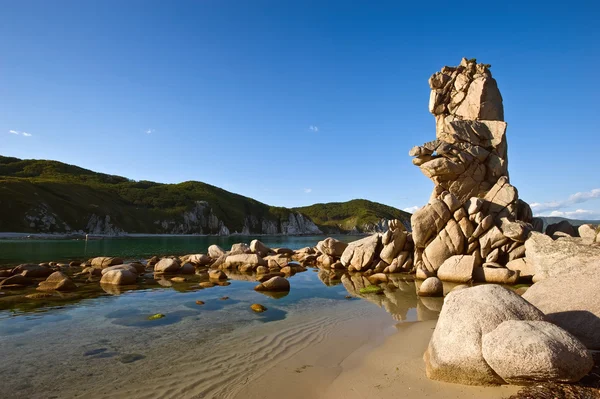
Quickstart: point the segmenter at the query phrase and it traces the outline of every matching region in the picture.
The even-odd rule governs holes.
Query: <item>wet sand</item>
[[[505,398],[516,392],[519,388],[510,386],[494,387],[474,387],[430,381],[426,376],[422,357],[437,322],[433,321],[411,322],[397,324],[393,332],[388,328],[378,333],[372,332],[370,339],[364,340],[340,339],[336,337],[324,341],[319,345],[308,348],[292,358],[283,361],[273,366],[267,374],[269,378],[262,378],[249,384],[236,398],[298,398],[351,399],[378,398],[384,399],[401,398]]]

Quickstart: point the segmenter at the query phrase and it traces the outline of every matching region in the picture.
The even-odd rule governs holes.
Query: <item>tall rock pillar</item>
[[[443,68],[428,79],[431,90],[429,109],[436,119],[436,140],[411,148],[409,155],[414,156],[413,162],[435,184],[429,203],[413,214],[411,221],[415,251],[415,265],[420,276],[435,275],[442,264],[453,257],[448,263],[473,266],[473,279],[492,282],[509,282],[519,274],[506,268],[507,262],[524,257],[524,242],[531,228],[532,213],[530,207],[518,198],[518,192],[509,182],[506,131],[502,99],[498,86],[487,65],[463,58],[459,66]]]

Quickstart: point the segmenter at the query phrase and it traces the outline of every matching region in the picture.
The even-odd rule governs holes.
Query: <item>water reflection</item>
[[[416,295],[420,282],[415,282],[414,276],[407,274],[389,274],[386,281],[377,285],[383,290],[378,294],[361,294],[360,289],[373,285],[365,275],[338,270],[313,268],[313,270],[290,277],[291,288],[290,292],[256,292],[252,289],[264,275],[228,270],[224,270],[229,280],[220,284],[225,285],[232,284],[232,287],[214,287],[203,289],[199,284],[207,279],[206,273],[195,275],[185,275],[185,281],[175,282],[171,280],[171,276],[155,276],[149,273],[141,275],[136,285],[122,286],[99,283],[99,277],[73,277],[78,287],[76,291],[67,293],[52,293],[51,296],[35,298],[28,295],[36,292],[34,287],[18,291],[6,292],[0,296],[0,319],[26,313],[44,311],[53,311],[59,305],[80,306],[89,299],[97,298],[96,305],[102,306],[107,303],[108,297],[118,297],[129,292],[156,291],[186,294],[197,292],[212,294],[217,291],[234,297],[243,298],[253,297],[258,301],[261,296],[265,302],[275,300],[284,307],[308,299],[314,300],[323,299],[345,300],[347,296],[368,301],[387,311],[397,321],[415,320],[428,320],[437,318],[443,303],[443,298],[421,298]],[[134,325],[142,327],[147,324],[141,315],[135,313],[140,305],[132,301],[129,305],[134,313],[128,314],[129,320],[136,320]],[[261,315],[259,320],[269,320],[283,318],[286,312],[272,307],[268,311]],[[164,320],[155,322],[149,326],[164,325],[180,320],[176,314],[171,314]],[[205,310],[216,310],[225,307],[225,303],[212,303],[202,308]],[[195,299],[189,299],[191,309],[198,310]],[[455,285],[445,285],[445,291],[450,291]],[[182,297],[172,296],[172,301]],[[230,307],[235,301],[227,301]],[[2,313],[2,309],[11,311]]]

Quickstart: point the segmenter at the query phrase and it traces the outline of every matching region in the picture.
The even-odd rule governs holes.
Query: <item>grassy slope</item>
[[[272,207],[249,198],[241,196],[201,182],[187,182],[176,184],[163,184],[145,181],[135,182],[122,177],[103,174],[54,161],[22,160],[0,156],[0,231],[31,231],[30,227],[22,221],[27,211],[44,202],[75,230],[84,229],[90,214],[104,215],[109,214],[128,232],[158,233],[154,220],[179,217],[181,213],[193,207],[196,201],[208,201],[215,213],[232,231],[242,231],[244,217],[249,214],[273,220],[288,217],[290,211],[285,208]]]
[[[361,229],[366,225],[376,225],[382,218],[389,219],[397,219],[410,224],[410,214],[395,208],[381,204],[362,199],[357,199],[346,202],[338,203],[315,204],[310,206],[295,208],[293,209],[308,216],[319,226],[325,231],[334,231],[338,230],[347,231],[351,230],[357,227]]]
[[[290,209],[270,206],[249,198],[204,183],[192,181],[175,184],[163,184],[146,181],[132,181],[123,177],[104,174],[55,161],[37,160],[24,160],[0,156],[0,231],[36,232],[24,219],[27,212],[41,204],[45,204],[74,230],[84,230],[91,214],[100,216],[109,215],[124,230],[131,233],[161,233],[160,228],[154,222],[158,220],[181,218],[182,212],[191,209],[196,201],[207,201],[216,215],[232,231],[242,231],[245,216],[250,215],[276,221],[289,218]],[[394,208],[364,200],[355,200],[345,203],[320,204],[294,209],[307,215],[318,225],[327,229],[336,226],[344,230],[351,230],[369,223],[374,224],[383,218],[410,218],[409,214]]]

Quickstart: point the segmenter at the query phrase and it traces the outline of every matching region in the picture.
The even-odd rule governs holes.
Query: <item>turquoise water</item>
[[[207,248],[212,244],[216,244],[226,249],[230,248],[232,244],[242,242],[248,243],[255,237],[271,247],[285,247],[293,249],[297,249],[307,246],[314,246],[324,236],[230,236],[226,237],[210,236],[155,236],[153,237],[138,237],[94,239],[89,241],[81,240],[62,240],[20,239],[0,240],[0,265],[14,265],[27,262],[36,263],[53,261],[82,260],[98,256],[116,256],[128,259],[145,258],[157,255],[177,255],[197,253],[206,253]],[[334,237],[347,243],[363,237],[362,236],[339,235]]]

